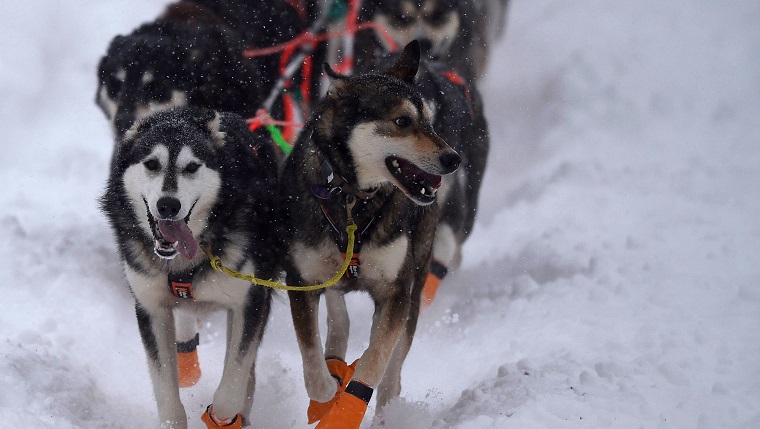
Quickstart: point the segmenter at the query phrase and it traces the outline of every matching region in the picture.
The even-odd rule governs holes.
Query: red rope
[[[248,58],[272,55],[281,52],[278,65],[279,76],[284,76],[290,60],[294,53],[303,46],[309,44],[313,50],[319,43],[347,35],[353,38],[358,31],[373,29],[385,40],[391,51],[397,51],[398,47],[385,28],[373,22],[359,23],[360,0],[349,0],[349,10],[346,16],[345,29],[338,31],[329,31],[318,34],[313,34],[307,30],[295,37],[289,41],[266,48],[255,48],[244,51],[244,56]],[[283,137],[290,142],[296,135],[296,130],[304,126],[295,120],[296,112],[296,103],[292,96],[286,92],[282,97],[285,121],[275,121],[263,109],[258,111],[256,117],[247,120],[251,132],[262,125],[275,125],[283,127]],[[312,100],[311,91],[311,84],[313,68],[313,59],[312,55],[305,55],[301,70],[301,80],[299,88],[302,96],[301,110],[304,118],[308,117]],[[354,60],[352,56],[348,56],[336,67],[340,73],[345,73],[351,70]],[[286,82],[285,87],[286,91],[291,89],[291,82]]]

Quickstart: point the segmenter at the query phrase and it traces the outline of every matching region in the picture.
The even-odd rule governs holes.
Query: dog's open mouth
[[[164,259],[173,259],[178,253],[188,260],[193,259],[199,249],[199,245],[193,236],[192,232],[187,224],[190,216],[191,209],[186,218],[181,220],[171,220],[155,219],[150,212],[147,201],[145,199],[146,209],[149,222],[155,241],[154,251],[160,257]]]
[[[422,204],[428,204],[434,201],[437,189],[441,186],[442,176],[425,172],[411,162],[402,158],[391,156],[385,160],[388,169],[394,178],[398,180],[410,198],[417,201]]]

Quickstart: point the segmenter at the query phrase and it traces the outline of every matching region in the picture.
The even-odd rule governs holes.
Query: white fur
[[[385,159],[390,156],[395,156],[408,160],[423,170],[432,174],[442,174],[443,170],[440,163],[440,156],[445,149],[436,148],[431,140],[427,148],[419,148],[424,142],[417,144],[408,137],[389,137],[377,133],[374,121],[357,125],[351,132],[348,145],[354,161],[359,189],[367,189],[386,182],[391,182],[398,186],[401,184],[392,176],[385,163]]]
[[[126,191],[141,224],[150,233],[145,207],[143,199],[147,201],[153,218],[160,219],[156,207],[157,201],[164,196],[172,196],[180,200],[182,207],[176,219],[184,219],[195,203],[188,225],[196,238],[206,226],[206,220],[207,214],[216,201],[221,181],[219,173],[206,167],[201,160],[194,156],[189,147],[184,147],[180,152],[175,165],[169,165],[169,150],[163,145],[157,145],[152,152],[139,163],[129,166],[125,172],[123,178]],[[177,180],[177,192],[169,192],[162,190],[165,178],[165,172],[169,169],[175,169]],[[155,158],[161,165],[160,171],[153,172],[146,169],[142,162]],[[196,172],[191,174],[183,172],[184,168],[192,162],[202,165]]]
[[[303,243],[297,242],[292,245],[289,253],[296,256],[294,262],[304,281],[308,284],[314,284],[323,282],[333,277],[338,271],[344,261],[334,242],[330,240],[324,240],[320,245],[315,247],[307,246]],[[361,278],[387,282],[395,280],[404,261],[409,243],[406,237],[401,236],[388,245],[380,246],[369,244],[362,249],[361,256]]]

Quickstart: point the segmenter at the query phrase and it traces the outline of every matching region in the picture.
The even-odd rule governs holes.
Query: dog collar
[[[347,194],[352,194],[356,197],[362,199],[370,199],[377,193],[378,187],[367,191],[361,190],[355,191],[342,176],[336,173],[334,167],[324,155],[320,151],[316,151],[320,164],[321,174],[324,179],[324,183],[312,185],[311,190],[314,195],[319,199],[324,200],[329,199],[343,192]]]
[[[192,282],[194,274],[194,269],[188,269],[190,270],[177,272],[170,271],[168,275],[168,285],[170,290],[175,297],[186,299],[194,299],[193,292],[193,286]]]

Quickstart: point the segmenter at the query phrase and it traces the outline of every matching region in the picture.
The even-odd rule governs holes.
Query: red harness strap
[[[467,102],[470,115],[473,120],[475,119],[475,112],[473,108],[471,94],[469,86],[463,77],[453,70],[441,72],[441,75],[454,84],[459,86],[463,88]]]

